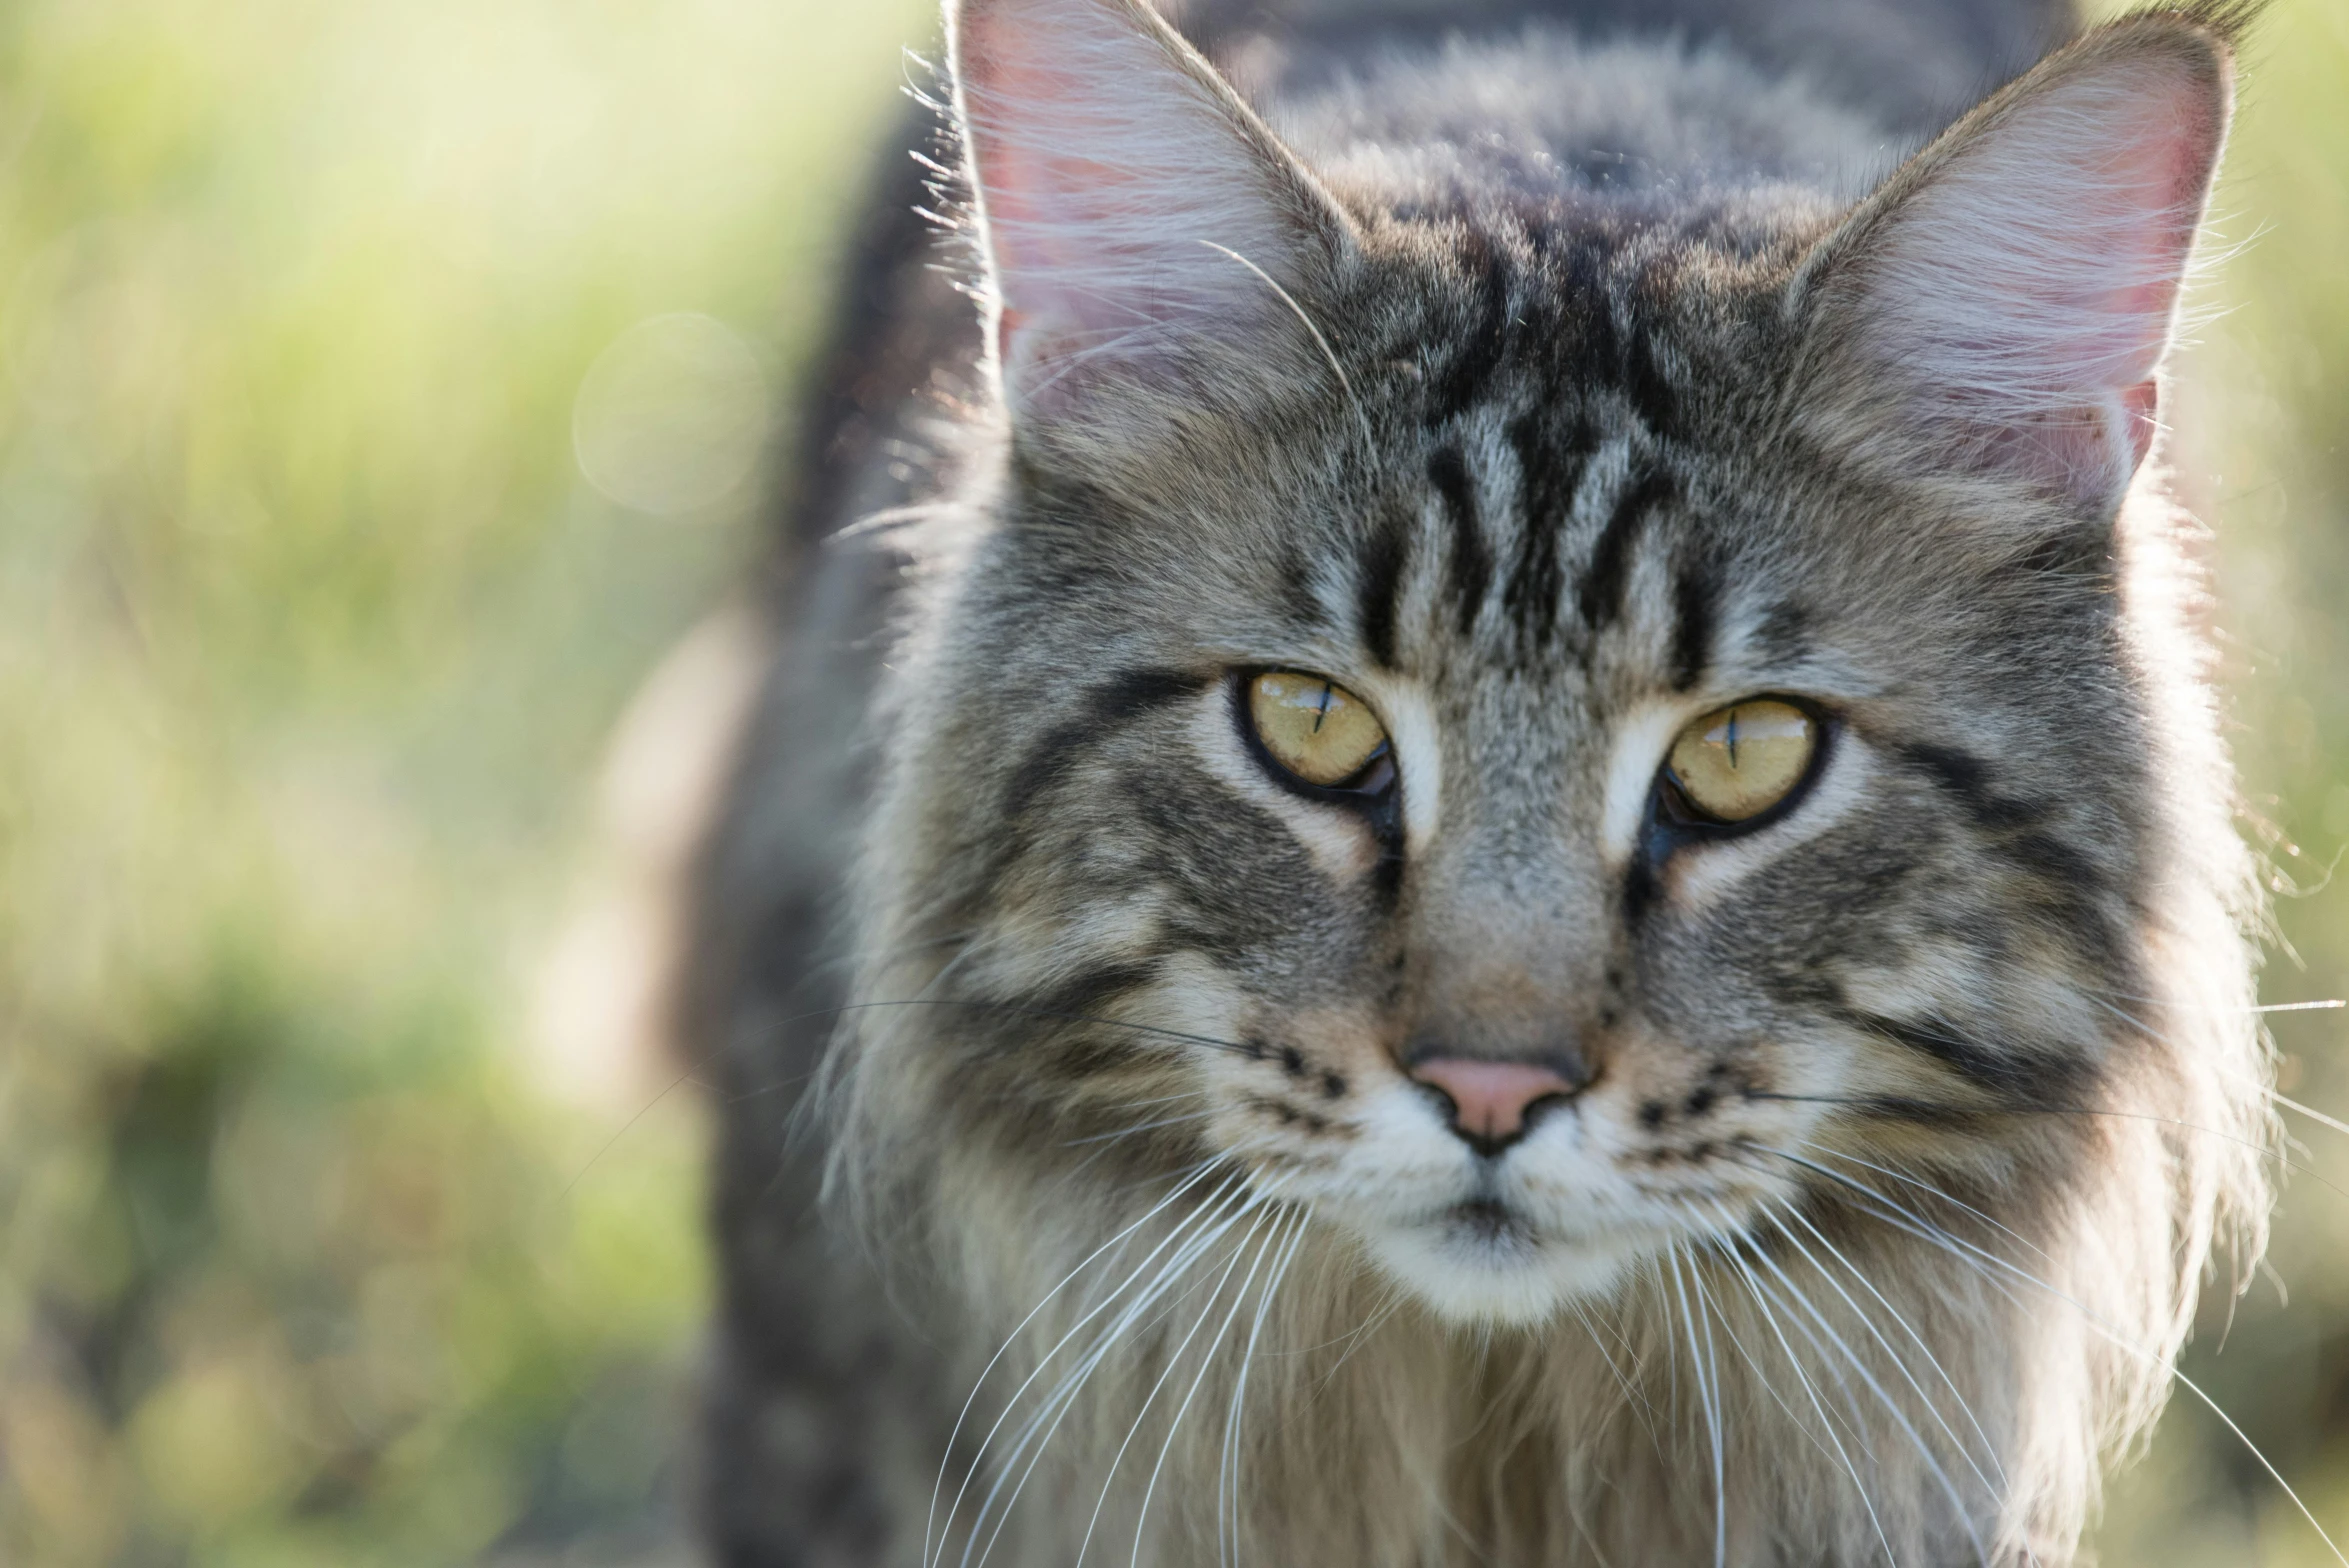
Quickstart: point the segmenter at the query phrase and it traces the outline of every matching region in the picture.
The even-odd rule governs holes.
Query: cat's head
[[[951,1181],[1010,1166],[1036,1173],[1041,1201],[1104,1212],[1215,1161],[1352,1235],[1378,1267],[1445,1316],[1534,1321],[1684,1238],[1736,1230],[1805,1197],[1831,1203],[1863,1159],[1989,1185],[2058,1177],[2097,1129],[2048,1110],[2099,1101],[2149,1057],[2179,899],[2225,902],[2225,777],[2186,655],[2146,644],[2152,579],[2122,506],[2155,432],[2155,385],[2229,111],[2227,42],[2207,20],[2155,15],[2091,34],[1982,106],[1857,205],[1625,202],[1409,177],[1317,176],[1137,0],[965,0],[952,18],[955,79],[1005,442],[964,524],[934,536],[938,578],[902,648],[886,793],[867,852],[862,993],[863,1013],[850,1072],[877,1159],[919,1163]],[[2212,962],[2236,1001],[2245,959],[2231,938]]]

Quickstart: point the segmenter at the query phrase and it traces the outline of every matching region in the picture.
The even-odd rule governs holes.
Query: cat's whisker
[[[2256,1015],[2349,1009],[2349,999],[2339,998],[2268,1004],[2256,1004],[2238,1007],[2201,1004],[2096,986],[2080,980],[2073,980],[2074,989],[2127,1001],[2151,1003],[2164,1006],[2176,1011],[2231,1014],[2244,1013]]]
[[[932,1536],[937,1524],[937,1510],[954,1446],[989,1376],[1027,1328],[1069,1285],[1106,1254],[1126,1240],[1207,1177],[1221,1161],[1213,1157],[1193,1167],[1164,1198],[1085,1257],[1048,1291],[1015,1327],[982,1369],[950,1430],[926,1515],[922,1564],[927,1568],[932,1564]],[[1007,1403],[1007,1410],[1017,1401],[1028,1385],[1025,1381]],[[982,1453],[995,1433],[993,1427],[981,1444]],[[962,1495],[958,1492],[955,1506],[959,1508]]]
[[[1958,1403],[1962,1413],[1982,1446],[1982,1451],[1995,1475],[1995,1483],[1976,1466],[1975,1474],[1994,1495],[2005,1495],[2009,1483],[1996,1449],[1965,1395],[1934,1353],[1930,1345],[1901,1312],[1882,1293],[1859,1267],[1848,1257],[1796,1206],[1789,1205],[1784,1214],[1803,1227],[1813,1238],[1890,1316],[1925,1358],[1928,1364]],[[1937,1405],[1926,1396],[1922,1388],[1917,1388],[1920,1399],[1924,1401],[1953,1443],[1972,1465],[1972,1453],[1942,1419]],[[1789,1239],[1809,1257],[1808,1249],[1789,1234]],[[1774,1220],[1783,1231],[1784,1216]],[[1907,1377],[1906,1365],[1895,1360]],[[1866,1320],[1855,1306],[1855,1314]],[[1916,1387],[1915,1379],[1911,1378],[1911,1386]],[[1871,1323],[1870,1333],[1877,1332]],[[1819,1267],[1814,1258],[1813,1267]]]
[[[997,1432],[1016,1410],[1020,1399],[1058,1355],[1092,1321],[1117,1303],[1167,1247],[1181,1243],[1115,1320],[1020,1429],[975,1517],[961,1561],[968,1568],[971,1550],[1023,1454],[1029,1454],[1028,1465],[1013,1488],[978,1563],[983,1564],[1044,1449],[1084,1382],[1128,1326],[1249,1208],[1246,1182],[1236,1179],[1172,1229],[1132,1271],[1060,1338],[1006,1403],[1004,1411],[974,1457],[971,1474],[976,1476]],[[1050,1428],[1037,1433],[1049,1416]],[[958,1493],[954,1511],[959,1511],[962,1496]]]
[[[1713,1485],[1715,1500],[1715,1568],[1725,1568],[1727,1545],[1727,1490],[1725,1452],[1727,1429],[1727,1415],[1717,1347],[1713,1332],[1714,1311],[1703,1286],[1693,1249],[1689,1256],[1689,1273],[1697,1284],[1697,1315],[1703,1329],[1703,1357],[1708,1385],[1708,1396],[1712,1407]]]
[[[1715,1300],[1702,1271],[1692,1269],[1691,1281],[1701,1306],[1719,1325],[1743,1364],[1752,1372],[1755,1382],[1797,1432],[1823,1457],[1831,1461],[1836,1456],[1807,1420],[1790,1406],[1766,1372],[1763,1358],[1744,1343],[1722,1301]],[[1727,1237],[1708,1234],[1706,1238],[1715,1252],[1720,1252],[1727,1244]],[[1733,1278],[1731,1283],[1744,1283],[1750,1295],[1751,1283]]]
[[[1247,1241],[1261,1225],[1263,1216],[1259,1214],[1248,1233],[1232,1250],[1231,1255],[1189,1330],[1177,1345],[1142,1400],[1127,1433],[1111,1459],[1104,1476],[1101,1490],[1072,1567],[1081,1568],[1123,1459],[1161,1390],[1174,1374],[1187,1350],[1207,1321],[1246,1248]],[[1140,1537],[1138,1532],[1136,1551],[1138,1559]]]
[[[1272,1304],[1304,1239],[1309,1222],[1309,1214],[1302,1208],[1295,1210],[1281,1252],[1259,1298],[1246,1344],[1243,1348],[1228,1407],[1222,1457],[1219,1462],[1217,1516],[1219,1564],[1236,1565],[1239,1549],[1239,1522],[1236,1502],[1239,1484],[1239,1437],[1251,1367]],[[1227,1555],[1224,1544],[1228,1524],[1230,1549]]]
[[[2004,1115],[2075,1116],[2141,1121],[2193,1132],[2232,1143],[2349,1199],[2349,1191],[2308,1165],[2241,1135],[2196,1123],[2151,1113],[2085,1106],[2005,1102],[1989,1106],[1942,1105],[1908,1098],[1872,1096],[1797,1095],[1750,1089],[1745,1098],[1774,1102],[1838,1105],[1894,1116],[1930,1115],[1990,1118]],[[2269,1097],[2347,1134],[2349,1123],[2340,1122],[2267,1090]]]
[[[2174,1043],[2166,1033],[2157,1030],[2125,1010],[2098,996],[2089,994],[2088,1001],[2115,1017],[2146,1038],[2164,1044]]]
[[[1273,1241],[1273,1265],[1258,1296],[1255,1313],[1240,1352],[1240,1358],[1227,1399],[1226,1420],[1218,1452],[1215,1513],[1219,1565],[1228,1568],[1232,1555],[1226,1532],[1233,1520],[1231,1509],[1238,1423],[1248,1363],[1252,1356],[1290,1248],[1302,1223],[1300,1211],[1293,1211],[1282,1217]]]
[[[2035,1274],[1934,1224],[1869,1187],[1786,1152],[1755,1144],[1755,1148],[1795,1162],[1845,1184],[1881,1204],[1902,1213],[1924,1229],[1923,1238],[1980,1272],[1986,1263],[2072,1307],[2095,1333],[2123,1352],[2143,1361],[2190,1393],[2222,1423],[2289,1500],[2342,1568],[2349,1568],[2349,1560],[2305,1502],[2266,1455],[2206,1390],[2176,1366],[2174,1359],[2145,1350],[2107,1324],[2085,1304]],[[2004,1230],[2013,1232],[1961,1200],[1910,1177],[1899,1177]]]
[[[2269,1097],[2275,1104],[2308,1118],[2329,1129],[2349,1135],[2349,1123],[2313,1108],[2280,1092],[2271,1089],[2267,1091]]]
[[[1406,1299],[1400,1292],[1389,1286],[1371,1312],[1355,1329],[1331,1342],[1345,1347],[1320,1380],[1325,1387],[1335,1380],[1337,1374],[1371,1337],[1400,1311]]]
[[[1324,333],[1293,295],[1259,265],[1237,251],[1211,240],[1200,239],[1198,243],[1242,265],[1267,286],[1294,315],[1310,335],[1334,374],[1355,418],[1363,440],[1365,460],[1375,461],[1377,454],[1376,436],[1366,411],[1347,373]]]
[[[1834,1348],[1911,1443],[1957,1515],[1981,1564],[1988,1568],[1990,1558],[1977,1531],[1972,1511],[1923,1435],[1843,1335],[1836,1330],[1815,1302],[1757,1241],[1751,1245],[1752,1254]],[[1871,1334],[1929,1410],[1933,1408],[1903,1362],[1861,1310],[1831,1277],[1820,1271]],[[1943,1422],[1942,1429],[1972,1466],[1972,1460]],[[1976,1477],[1989,1487],[1978,1466],[1974,1466]],[[1781,1233],[1795,1240],[1782,1224],[1777,1226]],[[1804,1329],[1804,1335],[1817,1348],[1817,1341]],[[1798,1330],[1803,1320],[1796,1318]]]
[[[1636,1416],[1661,1451],[1662,1442],[1652,1403],[1624,1371],[1602,1337],[1600,1324],[1582,1302],[1567,1302],[1567,1311],[1582,1329],[1608,1370],[1623,1398],[1624,1406]],[[1638,1369],[1636,1354],[1616,1333],[1616,1342],[1634,1357],[1634,1370]]]
[[[1025,1425],[1004,1462],[996,1492],[1025,1453],[1026,1465],[999,1513],[977,1565],[982,1568],[1007,1525],[1021,1494],[1088,1380],[1151,1304],[1259,1204],[1251,1202],[1195,1236],[1179,1258],[1171,1259],[1122,1315],[1099,1336],[1075,1369],[1067,1374]],[[973,1528],[972,1542],[988,1517],[995,1494],[991,1492],[988,1506],[983,1506]],[[964,1562],[969,1563],[970,1546],[966,1544]]]
[[[1025,1479],[1024,1473],[1007,1500],[1001,1496],[1023,1456],[1027,1456],[1030,1470],[1041,1456],[1052,1430],[1057,1430],[1058,1420],[1098,1363],[1092,1349],[1079,1357],[1076,1366],[1065,1373],[1016,1432],[997,1469],[996,1476],[972,1520],[961,1559],[966,1565],[991,1517],[996,1526],[978,1560],[983,1563],[1009,1519]],[[997,1419],[996,1431],[1017,1412],[1019,1399],[1061,1351],[1096,1316],[1116,1304],[1133,1280],[1151,1265],[1149,1257],[1078,1322],[1045,1354]],[[1213,1205],[1187,1218],[1170,1233],[1169,1242],[1189,1230],[1204,1234],[1211,1225],[1197,1223],[1216,1212]],[[978,1475],[994,1441],[995,1430],[991,1430],[973,1461],[971,1475]],[[1146,1292],[1127,1304],[1127,1312],[1139,1311],[1149,1298]],[[995,1508],[999,1498],[1004,1502],[1000,1515]]]
[[[1139,1568],[1148,1515],[1168,1456],[1180,1432],[1182,1422],[1214,1366],[1225,1337],[1247,1302],[1248,1292],[1269,1252],[1281,1237],[1282,1227],[1278,1225],[1259,1242],[1255,1240],[1268,1215],[1260,1215],[1240,1245],[1242,1249],[1256,1241],[1256,1251],[1222,1322],[1215,1330],[1202,1354],[1199,1369],[1170,1422],[1157,1460],[1154,1464],[1137,1514],[1134,1543],[1129,1568]],[[1213,1306],[1213,1297],[1202,1311],[1202,1322]],[[1180,1351],[1169,1363],[1169,1373],[1180,1358]]]
[[[1762,1284],[1742,1256],[1743,1237],[1732,1234],[1722,1252],[1742,1276],[1766,1324],[1819,1419],[1841,1465],[1853,1485],[1889,1562],[1897,1568],[1898,1558],[1867,1487],[1836,1429],[1836,1422],[1820,1398],[1814,1383],[1790,1344]]]
[[[778,1021],[778,1026],[830,1016],[899,1007],[957,1009],[1122,1030],[1148,1037],[1195,1045],[1254,1058],[1261,1050],[1248,1044],[1136,1021],[1066,1010],[1045,1008],[1010,1001],[979,998],[912,997],[851,1002],[798,1015]]]
[[[1123,1140],[1149,1131],[1171,1126],[1190,1124],[1212,1119],[1217,1113],[1214,1108],[1142,1122],[1108,1132],[1065,1141],[1059,1147],[1074,1148]]]
[[[1714,1508],[1714,1565],[1723,1568],[1726,1563],[1726,1469],[1721,1407],[1717,1378],[1717,1362],[1709,1359],[1698,1346],[1696,1313],[1692,1310],[1682,1273],[1682,1243],[1675,1241],[1665,1250],[1672,1274],[1673,1290],[1685,1332],[1709,1440]]]

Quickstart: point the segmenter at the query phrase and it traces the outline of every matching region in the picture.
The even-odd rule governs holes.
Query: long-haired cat
[[[723,1066],[722,1299],[704,1459],[710,1540],[735,1564],[2060,1565],[2073,1559],[2107,1458],[2156,1414],[2213,1258],[2262,1240],[2267,1064],[2250,1005],[2255,894],[2203,665],[2193,527],[2163,492],[2161,373],[2227,123],[2239,6],[2185,3],[2080,31],[2056,0],[1203,1],[1164,17],[1138,0],[958,0],[949,6],[944,133],[876,198],[796,476],[775,666],[705,862],[691,1019]]]

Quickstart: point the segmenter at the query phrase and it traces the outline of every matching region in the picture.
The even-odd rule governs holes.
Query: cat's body
[[[2184,525],[2142,474],[2152,360],[2087,285],[2030,320],[2038,261],[1998,278],[2001,194],[1966,184],[2048,102],[2093,119],[2113,70],[2224,114],[2216,12],[2075,48],[2072,75],[1967,126],[1846,218],[1930,134],[2070,30],[2039,0],[1687,0],[1674,6],[1201,1],[1176,15],[1303,162],[1117,0],[971,0],[957,42],[991,288],[981,311],[944,276],[910,159],[882,182],[787,508],[777,659],[707,857],[689,1005],[693,1039],[720,1064],[722,1301],[704,1461],[711,1542],[729,1564],[896,1564],[992,1537],[994,1561],[1383,1565],[2067,1562],[2108,1447],[2157,1408],[2216,1235],[2263,1213],[2261,1075],[2241,927],[2253,907],[2193,635]],[[1756,834],[1673,839],[1641,802],[1677,724],[1758,693],[1818,704],[1822,749],[1799,807]],[[1336,802],[1267,781],[1234,730],[1247,671],[1295,667],[1359,690],[1392,736],[1387,795]],[[1430,1056],[1551,1073],[1570,1101],[1500,1147],[1446,1132]],[[2142,175],[2176,183],[2111,311],[2161,317],[2217,146]],[[2086,192],[2061,217],[2123,253],[2139,213]],[[919,521],[818,541],[906,506]]]

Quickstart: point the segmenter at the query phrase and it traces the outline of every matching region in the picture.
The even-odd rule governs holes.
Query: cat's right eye
[[[1317,789],[1341,790],[1364,788],[1392,750],[1384,727],[1363,699],[1326,678],[1296,671],[1268,671],[1252,677],[1245,691],[1245,720],[1271,763],[1296,780]]]
[[[1680,799],[1704,821],[1725,826],[1751,822],[1786,801],[1809,776],[1818,746],[1817,723],[1807,710],[1782,700],[1756,699],[1729,705],[1699,719],[1680,732],[1668,759],[1667,778]]]

